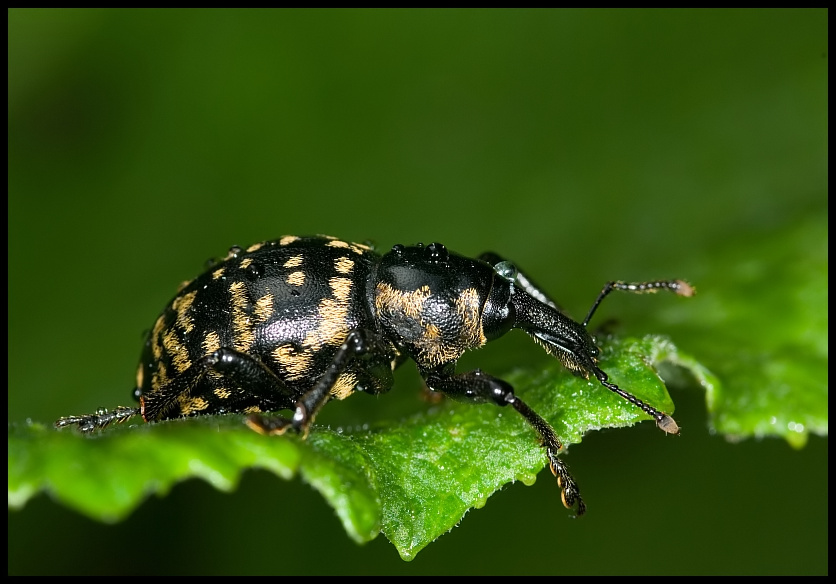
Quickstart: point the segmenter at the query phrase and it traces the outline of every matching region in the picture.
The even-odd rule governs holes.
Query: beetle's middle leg
[[[281,434],[291,428],[298,433],[306,435],[315,415],[330,398],[332,394],[332,390],[342,374],[353,364],[364,362],[362,368],[372,380],[372,384],[362,389],[372,393],[387,391],[393,384],[391,365],[392,359],[389,346],[382,342],[377,333],[362,328],[350,331],[328,367],[312,389],[303,394],[296,403],[292,419],[276,416],[252,414],[246,420],[247,426],[260,433],[270,435]]]

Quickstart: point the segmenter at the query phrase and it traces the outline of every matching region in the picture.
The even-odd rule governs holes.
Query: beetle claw
[[[586,507],[580,495],[579,489],[576,482],[569,472],[568,467],[557,457],[557,453],[547,448],[547,454],[549,461],[549,466],[552,473],[557,479],[558,486],[561,490],[561,500],[564,506],[568,509],[573,509],[577,504],[577,512],[576,516],[581,516],[586,512]]]
[[[282,435],[289,429],[294,429],[292,420],[278,416],[266,416],[254,413],[249,415],[245,420],[246,425],[251,429],[263,435]]]

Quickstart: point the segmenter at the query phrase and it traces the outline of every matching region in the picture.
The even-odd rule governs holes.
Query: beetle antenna
[[[639,294],[644,293],[654,293],[658,290],[663,289],[669,290],[681,296],[689,297],[695,294],[695,288],[683,280],[667,280],[665,281],[658,281],[634,283],[630,283],[619,281],[611,281],[606,284],[593,304],[582,324],[586,328],[598,307],[606,296],[614,290],[620,290]]]
[[[671,416],[652,407],[618,386],[608,381],[608,375],[598,367],[594,367],[593,372],[600,383],[607,388],[642,410],[655,419],[658,427],[666,433],[675,434],[679,434],[679,426]]]

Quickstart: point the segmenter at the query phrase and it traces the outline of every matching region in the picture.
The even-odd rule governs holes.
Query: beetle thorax
[[[387,283],[381,282],[376,285],[374,306],[378,322],[390,336],[399,340],[411,354],[420,367],[429,368],[457,360],[466,350],[482,346],[486,341],[481,322],[482,301],[475,287],[454,291],[433,291],[427,283],[417,289],[409,291],[397,290]]]

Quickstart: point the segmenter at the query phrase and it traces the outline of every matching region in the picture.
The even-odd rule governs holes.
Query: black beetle
[[[585,508],[576,483],[558,456],[562,446],[550,425],[519,398],[508,383],[479,370],[455,373],[456,362],[466,350],[477,348],[515,328],[523,330],[574,373],[596,380],[653,417],[664,432],[679,433],[674,418],[648,405],[611,382],[597,364],[598,347],[586,327],[601,301],[614,289],[639,293],[666,289],[687,297],[695,290],[682,279],[639,283],[608,282],[581,323],[572,320],[516,266],[491,252],[474,259],[457,255],[438,243],[410,246],[396,245],[382,256],[368,246],[324,236],[306,237],[289,236],[244,248],[232,247],[227,257],[181,288],[156,321],[148,335],[137,374],[136,396],[141,406],[59,419],[55,426],[77,425],[85,433],[140,414],[149,422],[184,416],[244,412],[248,426],[263,434],[280,434],[289,429],[306,435],[316,413],[330,398],[343,398],[355,391],[382,393],[392,388],[394,369],[410,357],[430,389],[461,401],[512,406],[530,423],[542,441],[552,472],[557,476],[564,505],[583,515]],[[263,413],[292,409],[291,418]]]

